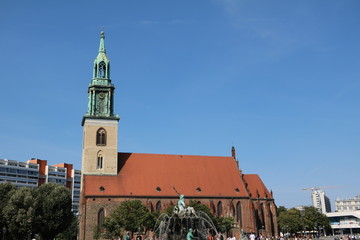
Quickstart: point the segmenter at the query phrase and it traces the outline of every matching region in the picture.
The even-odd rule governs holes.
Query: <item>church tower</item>
[[[92,80],[88,88],[88,110],[82,119],[83,133],[82,167],[82,173],[88,175],[117,175],[118,157],[118,123],[120,118],[113,113],[114,99],[114,90],[115,88],[110,79],[110,61],[106,54],[105,43],[105,36],[103,30],[100,35],[100,44],[98,54],[94,61],[93,76]]]

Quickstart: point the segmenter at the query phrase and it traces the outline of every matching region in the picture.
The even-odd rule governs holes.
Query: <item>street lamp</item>
[[[6,230],[7,230],[5,226],[4,226],[2,230],[3,236],[3,240],[5,240],[5,238]]]
[[[75,214],[77,223],[76,234],[76,238],[77,240],[80,239],[79,233],[80,231],[79,230],[80,220],[79,222],[80,216],[81,216],[79,211]]]
[[[301,211],[301,214],[303,226],[303,238],[305,235],[305,220],[304,222],[305,214],[305,210]]]

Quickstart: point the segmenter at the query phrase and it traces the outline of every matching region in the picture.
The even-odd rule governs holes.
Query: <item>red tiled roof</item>
[[[119,153],[118,156],[120,170],[117,176],[95,175],[85,175],[85,195],[92,196],[170,196],[174,197],[178,196],[173,187],[180,193],[190,197],[249,197],[247,193],[236,163],[232,157],[199,156],[183,155],[149,154],[129,153]],[[99,191],[102,186],[105,190]]]
[[[244,180],[247,185],[247,188],[250,194],[251,194],[251,198],[272,198],[271,194],[269,192],[259,176],[256,174],[243,174],[243,176]]]

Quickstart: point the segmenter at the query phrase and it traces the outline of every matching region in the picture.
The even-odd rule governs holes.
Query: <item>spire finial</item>
[[[99,52],[106,53],[105,44],[105,40],[104,27],[102,27],[102,29],[100,33],[100,41]]]
[[[236,151],[234,146],[232,146],[231,150],[232,156],[236,161]]]

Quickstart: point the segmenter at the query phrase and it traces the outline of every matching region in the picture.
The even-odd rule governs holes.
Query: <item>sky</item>
[[[115,86],[115,113],[119,114],[119,152],[231,156],[231,146],[235,146],[241,170],[246,174],[259,174],[268,189],[273,191],[276,205],[288,207],[311,204],[310,192],[301,188],[336,186],[325,190],[332,203],[338,198],[350,198],[360,194],[359,173],[360,161],[360,0],[307,0],[301,1],[269,0],[184,0],[62,1],[20,1],[2,0],[0,11],[0,42],[2,56],[0,60],[1,82],[0,109],[0,158],[23,161],[35,158],[48,160],[50,164],[71,163],[79,170],[81,165],[82,132],[81,121],[87,109],[87,89],[92,77],[93,62],[98,52],[100,31],[104,28],[107,54],[111,61],[111,79]]]

